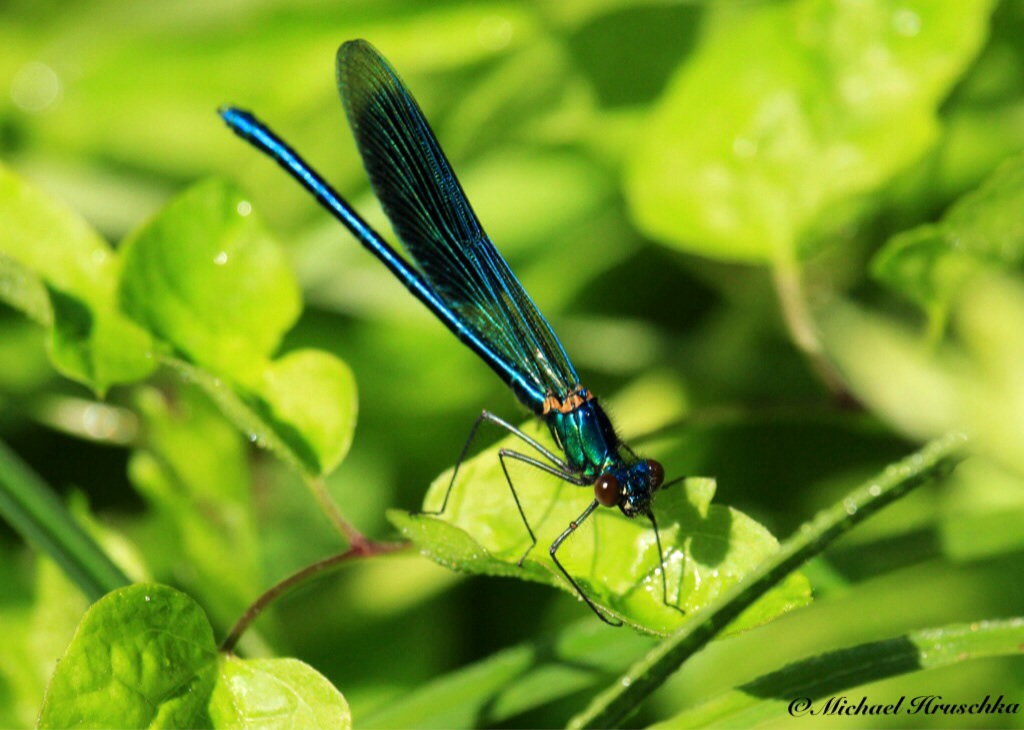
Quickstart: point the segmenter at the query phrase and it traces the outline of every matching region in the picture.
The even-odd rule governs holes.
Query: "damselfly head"
[[[639,514],[647,514],[655,491],[660,488],[664,480],[664,470],[659,462],[648,459],[629,464],[624,463],[608,469],[600,475],[594,484],[595,496],[601,504],[608,507],[617,506],[627,517],[633,517]]]

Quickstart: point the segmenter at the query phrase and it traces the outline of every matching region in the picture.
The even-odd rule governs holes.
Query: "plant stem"
[[[308,483],[321,508],[338,531],[345,539],[353,549],[365,550],[372,544],[361,532],[345,518],[327,489],[324,480],[319,477],[308,479]]]
[[[738,615],[785,577],[859,522],[933,478],[947,474],[965,457],[966,436],[953,432],[928,444],[920,450],[887,468],[873,479],[857,488],[841,501],[820,512],[811,520],[803,525],[780,547],[779,551],[742,581],[698,613],[674,634],[656,646],[607,689],[593,699],[588,707],[570,721],[569,728],[600,727],[615,727],[688,659],[731,623]]]
[[[111,591],[132,583],[70,514],[54,491],[2,442],[0,442],[0,513],[29,544],[50,556],[92,602]]]
[[[362,539],[358,545],[352,545],[348,550],[313,563],[301,569],[274,585],[255,600],[238,620],[222,643],[220,649],[223,653],[231,653],[245,632],[264,610],[276,600],[321,574],[336,568],[352,560],[397,552],[408,548],[411,543],[399,542],[377,542],[371,541],[360,535]]]

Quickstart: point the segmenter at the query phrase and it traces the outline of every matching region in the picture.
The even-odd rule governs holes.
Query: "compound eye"
[[[647,465],[649,470],[650,480],[652,490],[657,490],[663,484],[665,474],[664,469],[660,463],[654,460],[647,460]]]
[[[594,485],[595,495],[598,501],[604,506],[609,507],[617,505],[620,500],[620,484],[618,479],[612,474],[606,473],[600,476]]]

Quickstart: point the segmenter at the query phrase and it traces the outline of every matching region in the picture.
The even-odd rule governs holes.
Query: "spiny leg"
[[[511,491],[520,515],[531,539],[531,544],[516,563],[521,568],[524,560],[538,541],[527,519],[507,468],[505,457],[510,458],[527,464],[578,486],[587,485],[587,481],[567,471],[561,471],[527,455],[504,448],[499,450],[499,460],[505,477]]]
[[[570,473],[568,465],[555,454],[534,439],[494,414],[484,409],[474,423],[457,461],[441,507],[437,510],[424,510],[421,514],[434,515],[442,515],[445,511],[461,465],[464,461],[480,425],[485,421],[489,422],[501,427],[515,435],[535,449],[563,471],[561,472],[552,471],[559,476]],[[550,469],[546,464],[540,467]]]
[[[556,553],[561,545],[590,515],[597,507],[599,502],[595,499],[576,520],[572,521],[568,527],[552,544],[549,552],[553,561],[578,594],[602,621],[613,626],[622,626],[622,621],[610,619],[602,613],[576,582],[558,559]]]
[[[654,530],[659,558],[659,563],[663,588],[663,603],[668,607],[675,610],[681,614],[686,615],[685,611],[677,605],[669,602],[667,588],[667,572],[664,561],[664,556],[660,538],[659,529],[652,510],[647,513]],[[682,573],[679,580],[682,581]]]

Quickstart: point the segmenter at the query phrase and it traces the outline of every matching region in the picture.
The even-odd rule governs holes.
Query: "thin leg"
[[[572,521],[567,528],[552,544],[549,551],[551,558],[578,594],[602,621],[613,626],[622,626],[622,622],[610,619],[601,612],[593,602],[583,591],[557,558],[556,553],[561,545],[590,515],[598,506],[599,502],[595,499],[576,520]]]
[[[531,538],[531,544],[519,559],[517,565],[521,568],[523,562],[538,541],[526,517],[506,465],[505,459],[510,458],[527,464],[578,486],[583,486],[587,484],[587,480],[582,479],[578,476],[565,471],[560,471],[532,457],[504,448],[499,450],[499,459],[504,474],[523,522]]]
[[[484,410],[475,421],[468,437],[461,451],[440,509],[428,511],[423,511],[423,514],[434,515],[442,515],[445,511],[461,465],[464,461],[480,425],[485,421],[498,425],[527,443],[552,462],[562,472],[554,471],[550,472],[560,476],[570,473],[568,465],[562,459],[538,442],[515,427],[487,410]],[[549,466],[537,462],[533,464],[551,471]]]
[[[664,556],[661,543],[659,530],[652,510],[647,515],[649,518],[655,533],[657,550],[658,550],[661,576],[663,587],[663,602],[666,606],[675,610],[684,616],[686,612],[678,606],[669,602],[667,590],[667,573],[664,561]]]

